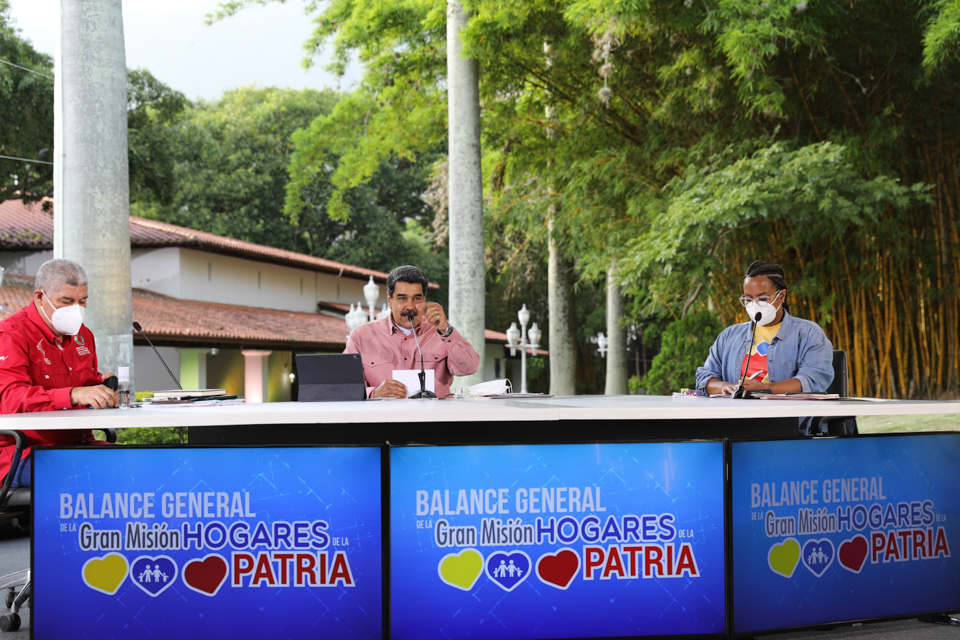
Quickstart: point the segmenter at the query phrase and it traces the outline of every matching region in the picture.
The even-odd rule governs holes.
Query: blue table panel
[[[533,445],[395,448],[391,450],[391,634],[396,640],[443,638],[563,638],[635,635],[724,633],[725,625],[723,484],[723,444],[716,442],[576,445]]]
[[[379,448],[172,448],[86,447],[75,449],[37,449],[34,453],[34,568],[33,629],[36,640],[79,638],[305,638],[328,637],[379,638],[382,634],[382,578],[380,454]]]
[[[960,609],[960,484],[960,434],[927,435],[732,443],[733,631],[746,632]]]

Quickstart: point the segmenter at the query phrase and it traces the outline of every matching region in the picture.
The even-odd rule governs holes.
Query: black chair
[[[0,435],[15,438],[16,450],[11,461],[10,469],[0,488],[0,527],[18,529],[25,532],[29,532],[29,519],[31,499],[31,487],[11,488],[12,482],[19,467],[23,450],[28,446],[26,438],[22,432],[13,430],[0,430]],[[0,577],[0,589],[6,592],[5,605],[8,611],[0,617],[0,631],[17,631],[21,623],[19,611],[31,595],[32,589],[30,569],[28,568],[5,576]]]
[[[21,461],[22,453],[28,445],[27,439],[21,431],[13,430],[0,430],[0,435],[13,438],[16,446],[9,471],[0,488],[0,527],[18,529],[29,534],[29,522],[32,493],[31,487],[10,488]],[[21,624],[19,611],[32,595],[32,583],[30,569],[28,568],[5,576],[0,577],[0,591],[6,591],[5,604],[8,612],[0,616],[0,631],[18,631]],[[103,429],[106,442],[115,443],[118,438],[115,429]]]
[[[834,379],[825,393],[837,394],[841,397],[849,397],[848,380],[848,362],[846,352],[841,350],[833,350],[833,359]],[[855,417],[831,417],[816,418],[819,422],[820,434],[833,436],[858,434],[857,422]]]

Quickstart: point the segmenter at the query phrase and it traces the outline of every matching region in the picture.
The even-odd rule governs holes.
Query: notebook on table
[[[153,398],[157,400],[182,400],[194,398],[209,398],[226,395],[225,389],[177,389],[175,390],[163,390],[154,392]]]

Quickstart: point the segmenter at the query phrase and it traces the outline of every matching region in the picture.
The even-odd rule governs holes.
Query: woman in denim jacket
[[[752,320],[759,311],[761,318],[757,323],[757,330],[744,389],[769,389],[774,393],[825,392],[833,379],[833,347],[821,328],[814,322],[791,316],[788,311],[787,288],[783,268],[758,260],[751,264],[743,280],[743,296],[739,299],[751,320],[725,329],[716,340],[704,365],[697,370],[697,388],[711,394],[733,394],[744,374],[753,328]],[[801,419],[801,431],[806,432]]]

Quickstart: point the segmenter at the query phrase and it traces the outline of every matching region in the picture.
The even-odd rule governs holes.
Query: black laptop
[[[299,385],[298,399],[302,402],[331,401],[352,401],[365,399],[365,382],[361,358],[360,354],[296,354]]]

